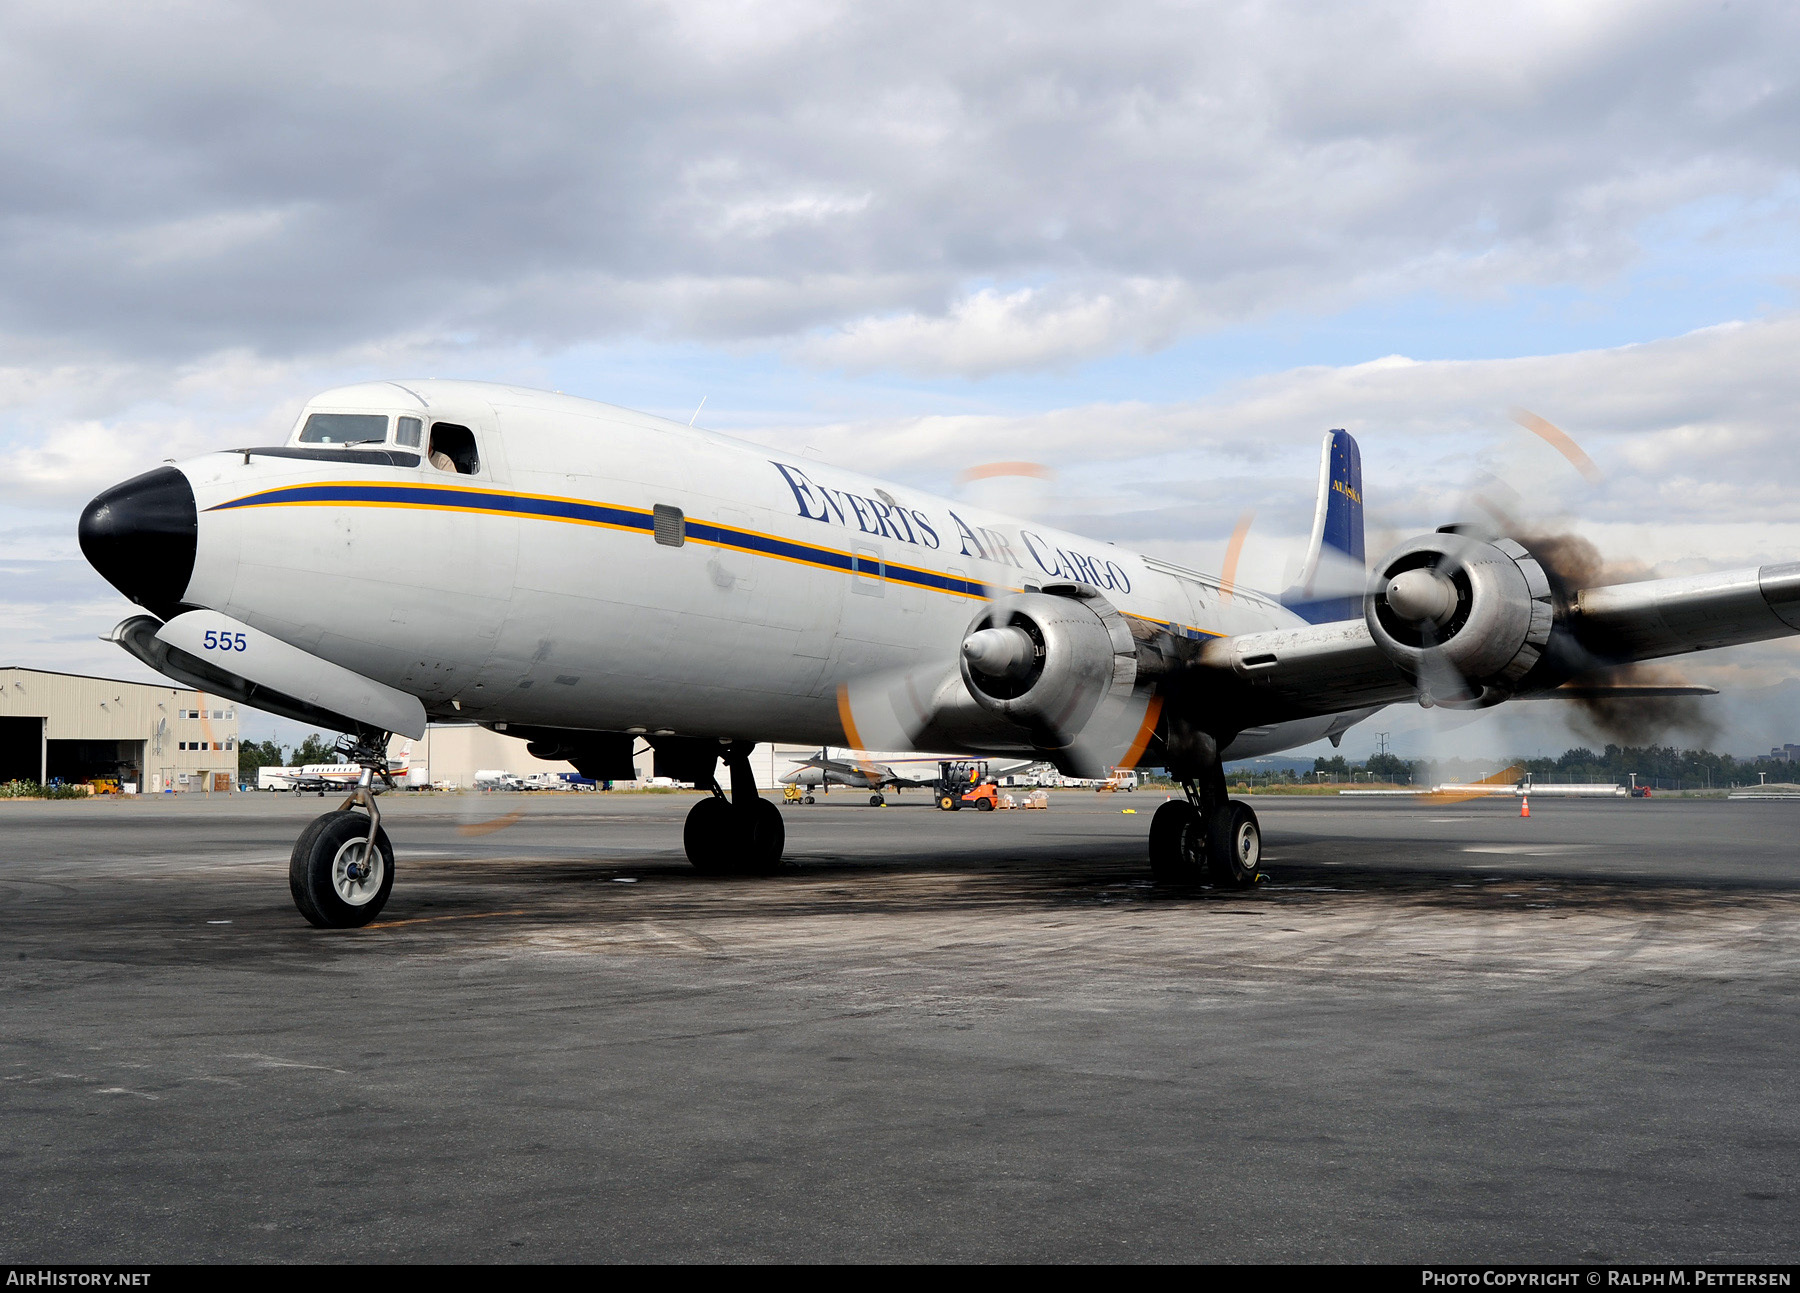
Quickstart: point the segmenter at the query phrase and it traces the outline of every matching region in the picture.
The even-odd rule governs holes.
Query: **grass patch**
[[[90,791],[86,786],[62,785],[44,786],[34,781],[24,780],[15,780],[0,784],[0,798],[31,799],[73,799],[90,797]]]

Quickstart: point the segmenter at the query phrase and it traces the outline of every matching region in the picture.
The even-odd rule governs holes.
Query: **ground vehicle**
[[[987,761],[983,760],[940,761],[936,793],[939,810],[950,811],[971,807],[979,811],[993,811],[998,805],[998,786],[989,773]]]

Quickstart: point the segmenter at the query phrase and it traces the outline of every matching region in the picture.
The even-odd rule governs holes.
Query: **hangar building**
[[[238,717],[235,704],[191,689],[16,667],[0,667],[0,782],[16,780],[78,782],[110,777],[141,791],[229,793],[237,786]]]
[[[408,745],[412,746],[409,762],[423,781],[468,789],[475,786],[478,771],[503,771],[522,778],[538,774],[574,772],[573,764],[538,759],[528,753],[526,741],[470,723],[432,723],[423,738],[415,742],[399,737],[390,738],[389,759],[399,760]],[[758,787],[765,789],[780,787],[779,777],[795,768],[795,759],[804,759],[814,753],[814,748],[764,745],[757,746],[751,759]],[[638,742],[643,748],[635,758],[640,780],[647,783],[653,775],[653,757],[646,742]]]

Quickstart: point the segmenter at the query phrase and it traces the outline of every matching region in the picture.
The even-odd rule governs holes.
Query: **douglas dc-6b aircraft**
[[[1800,632],[1800,563],[1594,588],[1559,570],[1549,545],[1451,527],[1407,541],[1376,563],[1360,596],[1306,597],[1324,563],[1363,565],[1361,471],[1356,443],[1340,431],[1326,435],[1316,516],[1302,581],[1279,599],[1116,547],[621,408],[508,386],[435,380],[362,384],[323,393],[304,408],[286,444],[217,452],[149,472],[105,491],[82,512],[79,541],[94,568],[149,612],[118,624],[112,639],[167,677],[269,711],[343,731],[361,781],[342,809],[314,820],[293,849],[289,883],[301,913],[316,926],[361,926],[382,910],[395,868],[375,797],[390,734],[420,737],[430,717],[476,720],[600,780],[632,778],[634,741],[652,743],[657,774],[714,788],[687,816],[684,849],[701,872],[765,872],[785,846],[781,811],[757,795],[747,755],[759,741],[1044,758],[1077,776],[1115,765],[1166,766],[1187,792],[1159,808],[1149,830],[1150,868],[1160,881],[1253,884],[1261,842],[1255,812],[1228,798],[1221,762],[1331,738],[1390,702],[1479,707],[1555,689],[1590,691],[1620,664]]]

